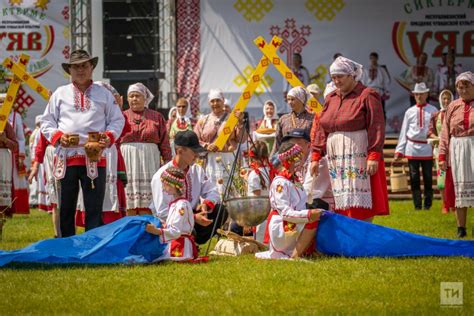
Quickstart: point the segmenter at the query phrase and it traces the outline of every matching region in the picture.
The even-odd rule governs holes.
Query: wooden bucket
[[[390,177],[391,191],[394,192],[405,192],[409,190],[408,185],[408,181],[405,169],[405,165],[402,165],[402,172],[400,173],[395,173],[393,169],[393,165],[391,165],[390,170]]]

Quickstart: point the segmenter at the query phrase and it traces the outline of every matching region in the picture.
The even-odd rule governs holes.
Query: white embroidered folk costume
[[[474,100],[466,100],[459,98],[452,102],[448,107],[442,129],[441,134],[439,150],[439,161],[448,161],[452,171],[455,193],[455,208],[474,207]],[[474,73],[469,71],[461,74],[456,78],[456,86],[461,81],[469,82],[474,86]]]
[[[62,179],[65,175],[67,166],[72,165],[86,165],[88,178],[95,179],[97,176],[97,166],[105,166],[106,161],[104,152],[102,152],[101,161],[97,162],[91,162],[85,153],[84,145],[88,139],[88,132],[104,132],[111,140],[111,145],[119,137],[124,125],[124,118],[111,92],[103,86],[93,83],[82,93],[73,83],[59,87],[51,96],[41,121],[41,129],[48,141],[56,147],[53,173],[56,179]],[[79,145],[75,147],[71,147],[65,148],[59,144],[59,140],[64,133],[70,134],[74,133],[79,135]]]
[[[290,180],[285,177],[279,175],[274,178],[270,187],[269,196],[273,215],[268,225],[269,241],[269,250],[264,252],[257,253],[256,257],[262,259],[289,259],[294,251],[298,237],[303,230],[305,226],[309,221],[310,212],[306,207],[306,194],[302,188],[297,186]]]
[[[192,208],[194,209],[199,205],[197,204],[206,203],[212,210],[216,204],[220,203],[220,196],[214,183],[207,177],[206,173],[202,167],[196,164],[192,164],[185,174],[186,177],[183,191],[183,195],[190,203]],[[169,204],[174,198],[164,191],[161,180],[162,173],[171,166],[176,166],[174,159],[160,168],[155,174],[151,182],[151,186],[153,195],[153,204],[151,207],[155,215],[163,221],[167,221]]]
[[[269,168],[260,166],[252,170],[248,173],[247,182],[248,186],[247,187],[247,196],[251,197],[252,196],[257,196],[253,193],[256,191],[260,191],[260,196],[264,197],[268,197],[269,193],[270,179],[270,173]],[[256,226],[255,237],[259,242],[263,242],[264,237],[265,229],[267,225],[267,221],[266,220],[260,224]],[[264,183],[265,187],[262,186],[262,178]]]
[[[13,184],[15,201],[13,204],[13,209],[15,214],[29,214],[29,194],[28,189],[29,185],[26,176],[26,168],[23,162],[20,165],[19,159],[26,159],[25,142],[25,138],[22,119],[18,112],[12,111],[9,116],[8,120],[14,130],[18,144],[18,152],[13,153],[14,160],[13,167]]]
[[[12,209],[11,204],[13,199],[12,196],[12,178],[13,166],[14,162],[12,153],[18,150],[18,146],[13,129],[8,121],[3,132],[6,140],[0,140],[0,207],[0,211],[4,212],[6,216],[12,216]]]
[[[35,161],[38,162],[38,167],[37,176],[30,185],[30,204],[36,204],[38,209],[44,211],[50,211],[52,210],[48,192],[47,187],[46,174],[44,166],[44,157],[36,157],[37,148],[40,144],[42,135],[39,131],[36,133],[34,133],[33,138],[30,144],[31,162]],[[33,191],[34,189],[36,192],[36,200],[32,199]],[[32,202],[36,201],[36,203]]]
[[[89,86],[83,92],[72,83],[58,88],[51,96],[41,120],[41,131],[49,142],[55,147],[54,152],[53,173],[55,180],[59,180],[60,184],[58,191],[58,200],[60,207],[60,228],[62,237],[67,237],[75,234],[74,218],[79,190],[79,183],[83,192],[86,211],[86,221],[85,225],[86,231],[103,225],[101,210],[104,199],[106,169],[106,151],[102,151],[98,162],[93,162],[87,157],[84,146],[88,141],[88,132],[102,133],[108,136],[111,147],[120,135],[124,126],[125,120],[119,107],[112,93],[106,88],[91,81]],[[80,142],[75,146],[65,147],[61,145],[60,140],[63,134],[77,134]]]
[[[190,203],[184,198],[178,198],[170,203],[169,207],[168,214],[164,228],[160,228],[162,234],[159,236],[161,243],[167,243],[167,246],[162,256],[155,261],[165,260],[182,261],[187,261],[192,260],[198,257],[198,252],[192,233],[194,226],[194,217],[193,210]]]
[[[430,104],[425,103],[420,105],[416,104],[409,108],[405,113],[403,123],[400,132],[398,144],[396,148],[396,153],[408,159],[433,159],[433,152],[432,147],[427,141],[430,123],[432,115],[438,111],[437,108]]]
[[[120,148],[126,167],[128,183],[125,189],[126,193],[127,207],[128,212],[132,214],[143,212],[150,213],[149,206],[152,200],[152,196],[150,184],[153,175],[160,167],[162,157],[164,162],[168,162],[172,157],[166,125],[164,117],[158,112],[148,108],[154,96],[147,87],[140,83],[136,83],[129,86],[127,94],[138,93],[142,95],[145,101],[143,111],[138,111],[134,112],[131,108],[123,112],[126,119],[130,125],[131,130],[120,138]]]

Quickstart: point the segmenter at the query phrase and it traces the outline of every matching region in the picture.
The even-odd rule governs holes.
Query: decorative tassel
[[[94,189],[95,189],[95,186],[93,180],[91,180],[91,188]]]

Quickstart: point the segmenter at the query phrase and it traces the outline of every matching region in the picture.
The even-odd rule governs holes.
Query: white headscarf
[[[176,111],[176,117],[178,117],[178,114],[176,106],[175,106],[171,108],[170,109],[168,113],[168,119],[171,120],[172,118],[173,111]]]
[[[363,72],[363,67],[362,65],[342,56],[340,56],[334,60],[330,67],[330,74],[333,75],[349,75],[354,76],[356,81],[358,81],[361,79]]]
[[[312,97],[306,89],[300,86],[298,86],[289,90],[287,94],[289,96],[291,96],[299,100],[300,101],[306,106],[307,101]]]
[[[180,115],[179,111],[176,112],[176,117],[179,119],[183,118],[188,122],[190,122],[190,119],[192,115],[191,112],[191,108],[189,100],[186,99],[187,103],[187,109],[185,115],[183,116]],[[175,106],[174,108],[176,108]]]
[[[474,85],[474,73],[470,71],[466,71],[468,72],[461,73],[456,79],[455,84],[458,85],[456,84],[460,81],[468,81],[472,84]]]
[[[446,111],[448,107],[443,105],[442,96],[447,93],[447,94],[451,95],[450,96],[452,102],[454,99],[454,97],[451,91],[447,89],[444,90],[443,89],[439,95],[439,100],[441,111]]]
[[[221,90],[217,89],[211,89],[209,92],[208,97],[208,101],[210,101],[214,99],[221,99],[224,103],[225,99],[224,96]]]
[[[149,107],[148,106],[152,100],[153,100],[154,96],[148,88],[143,84],[139,82],[129,86],[127,93],[127,95],[131,93],[132,92],[137,92],[143,95],[145,99],[145,107]]]
[[[278,119],[275,103],[271,100],[266,100],[263,107],[263,112],[264,118],[263,116],[264,126],[269,128],[273,128],[272,122],[272,120],[277,119]],[[272,117],[268,117],[266,114],[266,110],[267,106],[272,106],[268,104],[272,104],[273,105],[274,113]]]

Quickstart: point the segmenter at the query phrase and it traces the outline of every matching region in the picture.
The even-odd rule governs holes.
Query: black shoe
[[[419,211],[423,209],[420,207],[415,207],[415,211]]]
[[[425,210],[429,211],[431,207],[432,206],[425,206],[424,209]]]
[[[466,232],[466,228],[464,227],[458,227],[457,237],[459,238],[463,238],[466,237],[467,233]]]

